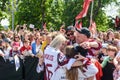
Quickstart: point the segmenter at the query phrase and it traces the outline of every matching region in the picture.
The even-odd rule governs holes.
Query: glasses
[[[16,37],[14,38],[18,38],[20,37]]]
[[[73,35],[75,33],[70,33],[68,34],[66,35],[68,36]]]

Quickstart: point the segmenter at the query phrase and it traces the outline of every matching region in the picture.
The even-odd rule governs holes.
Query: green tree
[[[63,18],[62,18],[64,22],[66,25],[66,26],[73,25],[74,24],[76,15],[79,14],[79,13],[82,9],[82,5],[83,1],[81,0],[65,0],[65,5],[64,3],[65,7],[63,14]]]
[[[59,27],[62,23],[62,19],[61,19],[63,12],[63,0],[30,0],[24,1],[26,0],[21,0],[21,1],[18,7],[18,12],[17,10],[16,16],[17,24],[25,24],[23,23],[31,24],[29,23],[35,24],[35,26],[39,28],[40,26],[41,28],[43,24],[46,23],[47,23],[47,27],[49,28],[52,27],[56,28],[57,26]]]
[[[43,6],[43,1],[41,0],[21,0],[19,5],[18,8],[17,12],[16,13],[16,17],[15,15],[16,19],[16,24],[24,24],[25,23],[30,24],[34,24],[38,27],[40,27],[42,19],[42,14],[43,10],[42,12],[43,9],[41,8],[45,8]]]
[[[98,30],[106,30],[110,27],[108,26],[113,26],[113,24],[110,25],[111,22],[112,24],[111,20],[108,19],[105,13],[102,9],[104,7],[109,4],[113,2],[117,2],[117,0],[94,0],[93,13],[92,11],[93,16],[94,17],[92,17],[95,22],[96,22]],[[64,14],[63,22],[64,20],[66,24],[66,26],[73,24],[74,24],[74,20],[77,15],[82,9],[83,1],[79,0],[66,0],[66,6],[63,14]],[[91,3],[90,5],[87,16],[83,18],[81,19],[83,20],[80,19],[81,22],[82,20],[83,26],[89,27],[90,23],[91,8]]]
[[[11,14],[12,8],[12,1],[13,1],[14,5],[15,13],[15,25],[19,24],[23,24],[25,23],[29,25],[30,24],[34,24],[35,26],[36,27],[41,28],[46,21],[47,27],[48,28],[52,27],[55,28],[57,30],[63,24],[67,25],[65,26],[73,25],[75,21],[75,18],[77,15],[82,9],[83,1],[85,0],[1,0],[0,2],[2,3],[1,9],[0,13],[1,11],[5,11],[9,16],[10,14],[9,18],[12,22]],[[97,23],[97,27],[100,31],[101,30],[109,28],[109,26],[113,26],[112,21],[107,18],[102,8],[109,4],[113,2],[115,2],[118,0],[94,0],[93,16],[93,20]],[[81,21],[83,22],[83,26],[89,27],[90,16],[91,6],[90,4],[89,10],[87,16],[82,19]]]
[[[59,28],[63,23],[62,19],[63,15],[64,5],[64,1],[62,0],[50,0],[46,1],[46,21],[49,28],[52,27],[55,29],[59,29]],[[51,4],[50,5],[50,3],[51,3]]]
[[[1,0],[0,3],[0,21],[8,16],[6,12],[6,5],[8,4],[9,0]]]

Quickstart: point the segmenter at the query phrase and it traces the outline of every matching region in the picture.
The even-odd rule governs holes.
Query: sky
[[[120,16],[118,12],[119,6],[116,6],[115,3],[111,3],[111,4],[107,6],[102,10],[105,10],[105,12],[107,16],[112,16],[110,17],[115,18],[118,14]],[[117,1],[120,2],[120,0]]]

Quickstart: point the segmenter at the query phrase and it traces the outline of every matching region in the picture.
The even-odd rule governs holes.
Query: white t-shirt
[[[94,79],[92,80],[96,80],[95,76],[98,71],[98,70],[95,66],[94,64],[91,64],[87,66],[87,68],[84,67],[83,70],[84,68],[85,72],[81,71],[78,67],[78,80],[87,80],[85,79],[93,76],[94,76]],[[64,67],[59,67],[53,74],[53,75],[50,80],[68,80],[66,77],[66,68]]]

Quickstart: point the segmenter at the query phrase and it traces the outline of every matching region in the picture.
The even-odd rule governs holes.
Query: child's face
[[[25,42],[24,45],[26,47],[30,46],[29,45],[29,42]]]
[[[108,56],[113,57],[115,57],[115,51],[109,51],[111,50],[107,51]]]
[[[18,51],[19,47],[13,47],[13,51]]]

